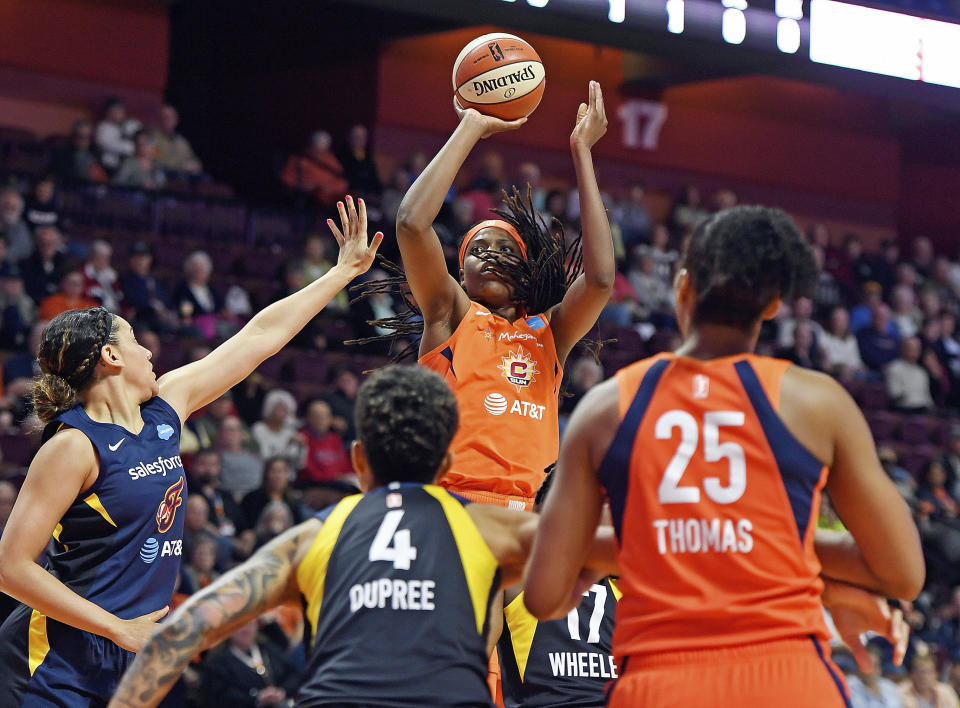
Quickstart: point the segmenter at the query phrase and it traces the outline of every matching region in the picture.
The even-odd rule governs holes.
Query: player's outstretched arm
[[[138,618],[123,620],[77,594],[35,561],[47,546],[60,520],[74,501],[96,480],[97,458],[90,441],[79,430],[69,429],[55,435],[41,447],[30,466],[26,478],[0,540],[0,590],[56,621],[108,638],[127,650],[137,651],[144,643],[158,620],[167,614],[167,607]]]
[[[423,314],[425,322],[425,335],[429,340],[431,324],[451,329],[449,333],[438,333],[445,339],[467,311],[470,302],[455,278],[449,276],[440,242],[432,227],[457,174],[472,149],[481,139],[500,132],[517,128],[527,120],[506,121],[483,115],[473,109],[461,110],[454,99],[455,108],[460,118],[459,125],[440,151],[418,177],[405,195],[398,209],[396,231],[405,273],[413,294]]]
[[[338,229],[331,219],[327,221],[341,249],[336,265],[321,277],[301,290],[270,305],[257,314],[236,334],[204,358],[168,373],[159,379],[160,394],[184,420],[194,411],[215,399],[248,376],[263,361],[276,353],[356,277],[370,268],[383,237],[382,233],[377,233],[369,245],[367,239],[367,221],[365,203],[360,199],[359,212],[351,197],[347,195],[346,204],[338,203],[343,230]]]
[[[573,283],[562,301],[551,314],[551,326],[561,364],[575,345],[595,324],[604,306],[608,303],[613,287],[615,272],[615,259],[610,226],[602,201],[595,173],[591,151],[592,147],[606,133],[607,123],[601,88],[598,82],[590,81],[588,102],[580,104],[576,123],[569,140],[580,194],[583,262],[583,274]]]
[[[617,428],[618,401],[616,380],[611,379],[595,387],[585,395],[571,417],[564,434],[553,485],[540,516],[540,523],[524,576],[524,602],[529,612],[542,621],[562,616],[575,605],[587,582],[593,578],[582,575],[583,568],[588,567],[603,502],[603,493],[596,472]]]
[[[311,519],[280,535],[252,556],[249,560],[220,577],[216,582],[191,597],[152,635],[125,674],[115,695],[109,704],[112,708],[157,706],[194,655],[221,641],[237,629],[272,608],[299,597],[295,571],[322,526],[319,520]]]

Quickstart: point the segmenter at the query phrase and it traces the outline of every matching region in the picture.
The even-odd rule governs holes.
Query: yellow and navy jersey
[[[99,474],[93,486],[79,495],[56,526],[48,553],[47,569],[75,592],[125,620],[160,609],[170,602],[181,563],[184,513],[187,494],[183,464],[179,453],[180,421],[175,411],[158,396],[140,406],[144,426],[138,434],[115,424],[93,421],[79,404],[55,419],[84,433],[95,447],[99,461]]]
[[[556,706],[585,708],[605,705],[605,689],[608,682],[619,677],[611,651],[615,612],[620,593],[614,581],[608,577],[593,585],[584,593],[580,603],[566,618],[540,622],[525,609],[522,592],[504,608],[504,628],[498,644],[501,667],[502,692],[506,708],[544,708]]]
[[[488,662],[485,649],[491,599],[500,582],[498,563],[459,499],[438,486],[394,483],[367,494],[347,497],[327,513],[321,530],[298,568],[297,581],[305,600],[307,621],[312,640],[308,654],[307,678],[297,697],[298,706],[491,706],[486,680]]]
[[[79,405],[57,417],[60,427],[69,426],[81,431],[92,442],[100,462],[96,482],[76,498],[56,525],[47,555],[47,569],[74,592],[125,620],[160,609],[170,602],[181,563],[184,513],[186,494],[184,471],[179,453],[180,419],[173,409],[157,396],[140,406],[144,426],[137,434],[115,424],[92,421]],[[106,705],[134,654],[103,637],[65,625],[21,603],[0,627],[0,706],[43,705]]]

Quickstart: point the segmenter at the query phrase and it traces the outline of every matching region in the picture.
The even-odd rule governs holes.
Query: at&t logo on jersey
[[[153,537],[149,537],[144,543],[140,551],[140,556],[142,561],[147,564],[151,564],[157,559],[158,555],[162,558],[167,556],[174,557],[182,556],[182,539],[170,540],[164,541],[162,545]]]
[[[499,416],[508,412],[512,415],[518,415],[522,417],[528,417],[534,420],[542,420],[546,408],[544,405],[540,405],[514,399],[511,405],[506,397],[499,393],[494,392],[489,394],[484,398],[483,403],[484,408],[490,415]]]
[[[163,534],[172,527],[177,508],[182,504],[182,493],[184,486],[184,478],[182,475],[177,482],[176,482],[167,489],[156,513],[156,520],[158,531]]]
[[[153,537],[149,537],[144,543],[140,551],[140,557],[145,563],[150,564],[156,559],[159,552],[159,542]]]
[[[518,391],[534,382],[536,375],[540,373],[536,367],[536,363],[521,346],[515,351],[509,353],[501,359],[501,363],[498,367],[508,382],[515,386]]]
[[[489,393],[484,400],[484,407],[489,414],[496,416],[502,415],[507,411],[508,405],[507,399],[502,394],[496,393]]]

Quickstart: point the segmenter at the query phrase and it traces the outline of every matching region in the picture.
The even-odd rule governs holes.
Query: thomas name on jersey
[[[362,608],[373,609],[383,609],[388,607],[392,610],[408,610],[431,611],[435,610],[435,596],[436,584],[435,580],[419,579],[406,580],[402,579],[379,578],[380,579],[357,584],[351,587],[349,593],[351,613],[355,613]]]
[[[132,467],[128,469],[128,473],[133,481],[150,475],[161,474],[164,478],[168,471],[184,468],[180,455],[170,457],[166,458],[159,456],[155,462],[146,462],[140,461],[136,467]]]
[[[673,554],[719,552],[750,553],[754,545],[752,537],[753,523],[747,519],[721,519],[690,518],[686,519],[657,519],[652,522],[656,533],[658,552],[662,555],[669,553]]]
[[[591,652],[552,652],[548,654],[553,677],[581,677],[614,679],[618,678],[618,674],[614,659],[611,655],[605,653]]]

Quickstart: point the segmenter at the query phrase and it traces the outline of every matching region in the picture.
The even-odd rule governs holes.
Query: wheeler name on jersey
[[[552,673],[554,677],[576,677],[618,679],[618,673],[613,657],[609,654],[597,652],[550,652],[548,655]]]

